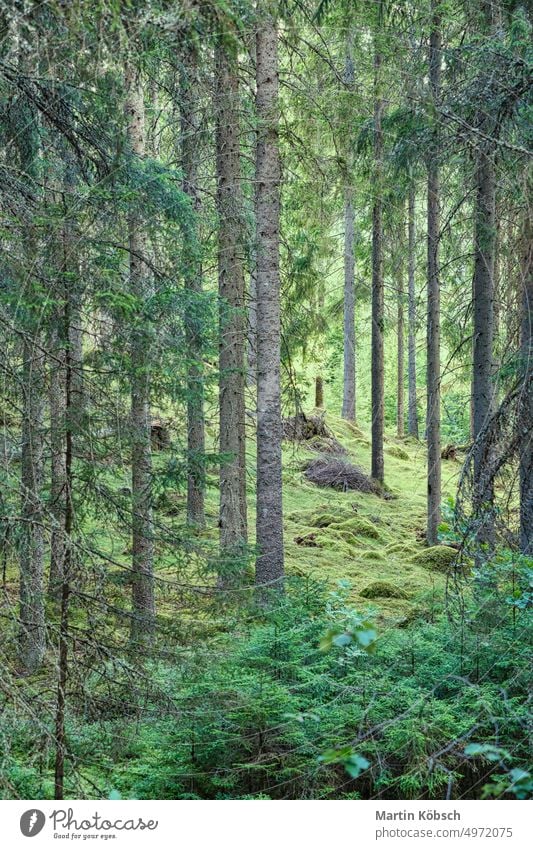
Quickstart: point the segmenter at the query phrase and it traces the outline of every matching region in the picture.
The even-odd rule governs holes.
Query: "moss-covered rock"
[[[361,596],[368,599],[383,598],[388,598],[407,599],[409,596],[405,590],[390,583],[385,581],[376,581],[364,588],[360,593]]]
[[[432,546],[421,551],[412,558],[412,562],[429,570],[443,573],[447,572],[457,556],[457,551],[451,547],[443,545]]]
[[[403,449],[401,447],[392,445],[386,449],[386,453],[395,458],[403,460],[409,460],[410,458],[409,454]]]
[[[354,516],[341,522],[335,522],[330,524],[331,528],[338,531],[343,534],[350,534],[356,537],[358,536],[378,540],[380,537],[379,531],[371,521],[358,516]]]

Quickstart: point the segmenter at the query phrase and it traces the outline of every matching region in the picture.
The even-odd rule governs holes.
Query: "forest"
[[[533,76],[532,7],[523,0],[0,0],[0,746],[0,799],[304,800],[519,799],[533,797],[530,712],[533,578]]]

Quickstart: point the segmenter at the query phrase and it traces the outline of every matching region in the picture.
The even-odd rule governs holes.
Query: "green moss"
[[[383,598],[389,598],[406,599],[410,596],[404,590],[386,581],[376,581],[363,589],[360,593],[361,596],[368,599]]]
[[[376,550],[365,550],[360,553],[359,557],[363,560],[370,562],[386,562],[386,558],[380,551]]]
[[[390,554],[404,554],[410,557],[414,557],[418,553],[418,549],[414,546],[406,543],[393,543],[386,546],[386,552]]]
[[[386,448],[386,453],[398,459],[409,460],[410,456],[405,450],[398,446],[393,446]]]
[[[343,534],[350,534],[354,536],[361,536],[377,540],[380,538],[379,532],[372,522],[359,516],[354,516],[341,522],[335,522],[330,524],[331,528],[338,531]]]
[[[311,515],[310,524],[314,526],[312,527],[323,528],[327,527],[336,522],[339,518],[332,514],[324,513],[320,513],[312,516]]]
[[[446,573],[457,556],[457,551],[453,548],[443,545],[438,545],[423,550],[412,558],[412,562],[432,571]]]
[[[326,548],[332,550],[346,558],[352,559],[357,551],[356,541],[352,534],[350,538],[340,533],[332,532],[329,528],[326,532],[318,533],[314,536],[318,548]]]

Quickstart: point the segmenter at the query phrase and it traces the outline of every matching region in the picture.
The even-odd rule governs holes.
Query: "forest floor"
[[[388,497],[351,490],[345,492],[312,484],[304,475],[305,462],[320,456],[303,442],[283,441],[283,497],[286,570],[288,576],[298,575],[324,583],[332,589],[341,581],[350,584],[350,601],[356,607],[372,601],[379,610],[379,619],[388,627],[405,624],[442,600],[446,568],[454,554],[452,549],[428,550],[425,543],[426,513],[426,451],[424,443],[409,437],[399,438],[389,432],[385,437],[385,479]],[[163,538],[155,546],[159,552],[157,576],[171,583],[177,580],[187,585],[214,583],[213,568],[218,552],[218,475],[215,467],[207,475],[206,517],[207,527],[190,538],[184,530],[185,496],[164,482],[168,475],[169,454],[154,453],[154,469],[163,489],[155,510],[156,534]],[[127,582],[127,574],[120,575],[123,567],[129,569],[131,550],[123,525],[113,526],[109,516],[99,510],[89,526],[97,549],[109,557],[109,570],[116,578],[115,603],[126,609],[130,601],[120,585]],[[327,414],[325,424],[348,453],[343,459],[369,474],[370,466],[370,437],[365,431],[339,417]],[[255,441],[250,433],[248,441],[248,512],[249,544],[253,549],[255,525]],[[460,461],[443,461],[443,527],[446,528],[446,505],[455,490]],[[127,467],[112,464],[104,476],[114,500],[129,487]],[[159,615],[173,617],[172,600],[169,596],[159,604]],[[207,434],[214,441],[215,433]]]

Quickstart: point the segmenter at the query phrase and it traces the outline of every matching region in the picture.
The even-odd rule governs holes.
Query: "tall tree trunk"
[[[438,541],[438,529],[441,513],[441,461],[440,428],[440,292],[439,265],[440,215],[440,177],[437,159],[437,133],[434,129],[435,151],[430,157],[428,168],[427,227],[427,265],[428,283],[427,326],[427,416],[426,429],[428,452],[427,509],[428,516],[427,535],[428,545],[435,545]],[[429,62],[430,85],[433,107],[436,113],[440,97],[441,65],[441,21],[438,9],[438,0],[431,0],[431,24]]]
[[[402,220],[402,226],[399,233],[398,242],[398,247],[400,251],[400,255],[397,262],[397,372],[397,436],[401,439],[404,435],[404,417],[405,413],[404,394],[404,375],[405,371],[404,350],[404,282],[403,280],[404,268],[403,258],[401,252],[403,250],[404,244],[402,237],[405,229],[405,224]]]
[[[356,361],[355,338],[355,268],[354,245],[354,210],[352,200],[352,189],[348,186],[345,191],[345,217],[344,252],[344,294],[343,305],[344,325],[343,329],[344,347],[343,400],[342,409],[342,417],[350,421],[355,421],[356,415]]]
[[[415,281],[416,259],[415,184],[411,181],[408,200],[408,433],[417,439],[419,438],[417,404],[416,361],[416,298]]]
[[[342,418],[351,421],[356,421],[356,355],[355,322],[355,223],[353,200],[353,189],[350,183],[352,179],[351,166],[352,158],[349,153],[347,157],[348,163],[345,179],[346,183],[344,194],[344,275],[343,320],[344,359]],[[347,88],[353,88],[354,82],[354,70],[352,42],[352,31],[348,30],[344,81]]]
[[[474,220],[473,327],[473,436],[474,440],[473,455],[473,493],[475,506],[487,517],[479,529],[478,539],[486,543],[491,535],[489,527],[490,517],[486,511],[493,502],[493,490],[484,477],[487,461],[483,441],[478,438],[489,420],[493,411],[493,395],[494,391],[493,370],[494,270],[496,232],[495,225],[495,190],[496,186],[493,156],[495,152],[481,142],[476,154],[476,169],[475,173],[476,189]]]
[[[205,525],[205,472],[204,468],[205,450],[204,394],[202,352],[202,323],[199,314],[198,298],[202,291],[202,269],[199,257],[198,225],[197,220],[201,205],[198,181],[199,110],[198,105],[198,59],[195,46],[191,46],[184,57],[180,83],[181,153],[183,173],[183,190],[190,197],[195,216],[190,226],[184,234],[185,285],[190,297],[185,316],[185,327],[188,363],[187,370],[187,450],[188,464],[187,487],[187,520],[189,524],[201,527]]]
[[[374,45],[374,194],[372,222],[372,331],[371,394],[372,420],[371,473],[373,478],[383,483],[384,479],[384,454],[383,450],[384,428],[384,300],[383,255],[382,192],[383,168],[383,142],[382,125],[383,103],[381,95],[381,70],[382,60],[381,47],[383,4],[380,0],[378,13],[380,19]]]
[[[23,348],[23,414],[21,452],[21,513],[22,521],[20,551],[20,615],[21,629],[19,642],[21,661],[28,672],[36,671],[42,661],[45,650],[44,571],[43,506],[41,496],[43,480],[43,436],[44,368],[41,337],[36,327],[36,316],[26,330]]]
[[[139,308],[131,334],[131,429],[132,451],[132,569],[133,573],[131,634],[133,643],[149,640],[155,626],[155,612],[153,566],[152,479],[150,392],[150,335],[146,327],[147,318],[144,312],[151,293],[150,280],[143,257],[146,253],[146,245],[139,213],[135,208],[128,215],[130,290],[138,302]],[[145,127],[143,91],[139,72],[131,64],[127,64],[125,77],[127,94],[126,106],[127,136],[130,153],[139,160],[145,156]]]
[[[258,550],[256,565],[256,582],[259,587],[283,588],[284,569],[282,491],[280,352],[280,281],[279,264],[280,186],[277,23],[265,0],[259,2],[259,23],[257,28],[256,51],[258,144],[257,151],[257,386],[257,502],[256,539]]]
[[[239,91],[237,57],[231,45],[219,41],[216,48],[217,170],[219,309],[220,345],[219,349],[220,453],[227,458],[221,463],[220,478],[220,544],[222,553],[230,556],[238,552],[246,542],[247,530],[246,506],[245,425],[245,368],[244,357],[246,333],[244,307],[244,280],[243,257],[244,243],[240,170]]]
[[[61,571],[58,575],[61,585],[61,605],[58,664],[58,680],[55,722],[56,757],[55,762],[55,800],[64,799],[65,759],[67,746],[65,722],[66,718],[66,689],[69,671],[68,665],[69,615],[71,588],[74,577],[72,567],[72,537],[74,517],[73,496],[73,481],[74,435],[79,426],[79,375],[77,375],[79,351],[71,344],[74,320],[77,313],[78,300],[72,294],[78,287],[77,275],[69,275],[66,270],[64,287],[65,295],[61,324],[61,342],[64,349],[64,367],[60,374],[64,389],[64,468],[64,513],[62,525],[63,541]],[[72,190],[74,176],[72,161],[67,152],[64,185],[64,199],[65,213],[63,233],[63,269],[69,269],[74,260],[73,245],[73,224],[66,199],[68,192]],[[77,339],[76,329],[73,336]]]
[[[23,248],[30,265],[24,272],[23,290],[26,307],[23,320],[22,413],[21,446],[21,517],[19,607],[20,622],[19,651],[22,664],[28,673],[37,670],[43,659],[46,646],[44,592],[44,551],[42,487],[43,483],[43,420],[45,389],[43,335],[40,328],[39,287],[35,285],[35,270],[33,266],[40,253],[31,221],[26,228]],[[32,115],[32,120],[18,138],[21,169],[30,179],[36,178],[36,166],[39,146],[34,142],[36,115]]]
[[[65,144],[63,152],[63,175],[61,197],[63,209],[63,218],[57,254],[58,278],[55,285],[59,300],[54,319],[50,372],[50,435],[51,457],[50,508],[52,519],[50,554],[49,593],[54,596],[60,595],[67,542],[65,528],[68,504],[67,497],[69,486],[67,479],[67,437],[73,441],[75,433],[79,433],[82,424],[83,394],[81,311],[81,300],[76,232],[71,207],[76,180],[76,169],[73,154]],[[70,370],[67,378],[67,362]],[[67,417],[71,426],[67,429]],[[68,314],[68,325],[64,316]],[[67,384],[68,388],[68,410],[67,405]]]
[[[533,230],[530,203],[528,203],[524,228],[524,237],[521,274],[522,290],[521,353],[522,372],[524,377],[519,416],[520,440],[520,551],[525,555],[533,556]]]

